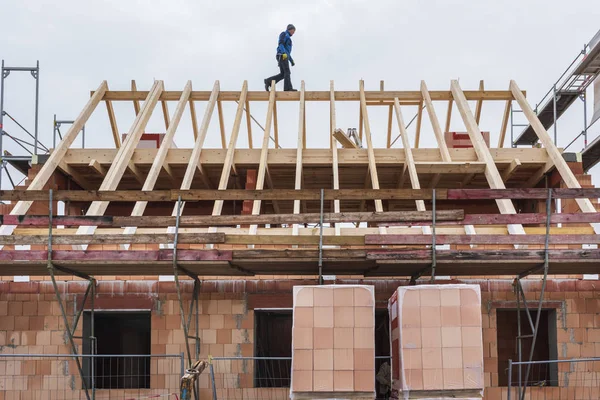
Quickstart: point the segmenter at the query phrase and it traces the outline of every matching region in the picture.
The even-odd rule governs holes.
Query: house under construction
[[[535,112],[516,81],[507,82],[508,90],[464,90],[457,81],[450,81],[450,90],[430,90],[424,81],[416,91],[365,90],[337,91],[332,80],[329,90],[289,92],[253,92],[244,81],[239,91],[221,91],[217,81],[209,91],[194,91],[190,81],[180,90],[167,90],[160,79],[147,90],[112,91],[102,82],[57,145],[30,165],[26,184],[0,194],[5,201],[0,240],[0,399],[84,399],[178,397],[181,374],[197,360],[209,360],[209,367],[196,380],[192,396],[214,399],[289,398],[293,378],[292,353],[294,286],[372,285],[374,289],[373,360],[368,361],[377,398],[385,398],[389,383],[378,373],[393,364],[388,301],[400,286],[468,283],[480,286],[483,398],[600,399],[600,249],[600,214],[596,213],[600,191],[592,186],[579,154],[558,149],[548,130],[560,115],[556,112],[550,116]],[[329,148],[307,147],[306,104],[312,101],[329,110]],[[91,114],[106,113],[112,132],[102,132],[113,148],[71,148]],[[290,102],[298,107],[296,148],[280,147],[277,105]],[[422,382],[412,381],[414,396],[458,397],[448,386],[427,380],[425,338],[415,365],[424,370]],[[525,118],[528,147],[504,146],[515,109]],[[369,113],[382,106],[387,113],[386,147],[374,147]],[[564,90],[584,92],[600,71],[597,60],[600,47],[593,46],[586,59],[590,66],[576,73],[588,79]],[[350,102],[356,109],[359,129],[342,130],[336,119],[336,106]],[[350,392],[363,382],[357,353],[340,368],[348,371]],[[136,118],[129,127],[117,120],[113,107],[116,102],[132,103]],[[479,127],[488,102],[504,105],[495,126]],[[151,115],[162,111],[167,131],[160,134],[144,133]],[[221,148],[205,147],[213,114],[218,118]],[[316,389],[316,377],[335,376],[314,362],[314,391],[335,392],[336,379]],[[419,147],[421,128],[431,127],[438,148]],[[257,128],[251,109],[261,101],[267,108],[265,124]],[[194,148],[173,147],[175,133],[194,136]],[[236,105],[235,119],[225,121],[224,102]],[[191,119],[191,132],[177,132],[182,117]],[[463,121],[464,132],[450,132],[451,119]],[[248,136],[248,147],[238,145],[243,124]],[[463,398],[481,397],[481,393],[460,388]],[[324,320],[320,329],[338,329],[337,322]],[[442,103],[448,114],[438,116],[435,105]],[[491,143],[490,132],[500,136],[498,143]],[[331,349],[334,366],[341,357]]]

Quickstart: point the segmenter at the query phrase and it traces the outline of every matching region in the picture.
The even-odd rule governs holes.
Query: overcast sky
[[[335,80],[336,90],[357,90],[359,79],[364,79],[367,90],[377,90],[382,79],[387,90],[417,90],[423,78],[431,90],[448,90],[451,79],[459,79],[463,90],[477,88],[480,79],[485,80],[486,89],[507,89],[510,79],[515,79],[522,89],[527,90],[530,103],[535,104],[600,27],[600,7],[597,0],[577,1],[538,0],[468,1],[347,0],[281,1],[103,0],[0,0],[0,56],[9,66],[29,66],[40,60],[40,137],[47,146],[52,145],[52,118],[74,119],[86,102],[91,91],[106,79],[113,90],[128,90],[132,79],[136,79],[139,90],[148,90],[154,79],[163,79],[167,90],[180,90],[191,79],[195,90],[210,90],[215,80],[220,80],[222,90],[240,90],[243,80],[248,80],[250,90],[264,90],[262,79],[278,71],[274,57],[278,34],[290,23],[296,24],[293,55],[297,64],[292,70],[292,79],[296,88],[304,79],[307,90],[329,90],[329,80]],[[33,131],[34,80],[24,73],[13,73],[6,82],[5,109]],[[307,106],[309,147],[328,147],[328,104],[320,103]],[[110,147],[112,140],[105,107],[101,105],[87,125],[86,147]],[[297,104],[280,104],[279,125],[282,147],[295,147],[297,131]],[[578,103],[559,122],[559,146],[565,146],[583,127],[582,104]],[[504,104],[484,105],[481,128],[491,132],[492,146],[496,146]],[[369,112],[375,146],[385,146],[387,110],[371,108]],[[358,105],[338,104],[338,127],[358,127]],[[120,132],[126,132],[134,119],[132,103],[123,103],[116,106]],[[193,139],[187,110],[175,140],[178,147],[192,147]],[[165,132],[164,123],[158,106],[146,132]],[[428,120],[424,118],[422,147],[436,147]],[[213,118],[207,141],[209,147],[219,147],[218,122]],[[267,105],[256,104],[251,113],[264,125]],[[231,129],[235,107],[234,103],[225,106],[227,133]],[[451,130],[464,130],[459,114],[455,111]],[[254,146],[260,146],[262,132],[254,125]],[[447,106],[441,103],[437,109],[443,126]],[[243,125],[238,146],[247,147],[246,131]],[[5,130],[16,134],[19,128],[5,119]],[[600,122],[590,130],[590,140],[600,135]],[[18,155],[18,148],[5,140],[5,148]],[[408,122],[416,110],[406,107],[405,118]],[[581,151],[582,142],[578,141],[571,150]],[[198,104],[198,115],[202,116],[204,105]],[[394,137],[399,133],[394,121]],[[410,130],[414,144],[414,129]]]

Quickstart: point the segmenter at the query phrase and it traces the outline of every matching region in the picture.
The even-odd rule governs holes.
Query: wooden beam
[[[268,106],[264,132],[261,150],[261,155],[257,175],[256,190],[263,190],[265,181],[265,177],[267,169],[267,160],[269,147],[269,143],[271,131],[271,126],[274,122],[275,96],[275,81],[272,81],[270,91],[270,100]],[[261,200],[254,200],[252,210],[252,215],[260,215]],[[257,225],[250,225],[250,234],[256,234],[257,230]]]
[[[150,191],[154,189],[160,173],[163,168],[168,169],[165,163],[166,157],[171,146],[178,127],[185,109],[186,105],[189,101],[189,97],[192,89],[192,85],[191,81],[188,81],[185,86],[180,99],[173,116],[173,121],[169,123],[169,126],[150,170],[143,184],[142,191]],[[137,201],[131,214],[133,216],[142,216],[147,206],[147,201]]]
[[[466,187],[472,182],[476,175],[475,173],[471,173],[465,176],[465,177],[461,183],[461,188],[465,188]]]
[[[304,127],[305,97],[304,99],[305,87],[305,82],[301,81],[298,126],[296,154],[295,181],[294,190],[302,190],[302,178],[303,174],[302,169],[303,155]],[[293,215],[300,215],[301,200],[294,200],[293,207]],[[298,224],[294,224],[293,229],[293,235],[298,235]],[[332,143],[332,139],[330,139],[330,146]]]
[[[277,111],[277,107],[276,102],[274,102],[273,109],[273,120],[274,132],[274,136],[275,148],[279,148],[279,139],[278,126]]]
[[[406,163],[411,183],[412,189],[420,189],[420,185],[412,154],[411,146],[406,128],[398,99],[395,99],[395,105],[394,107],[399,128],[406,159]],[[426,211],[425,204],[423,200],[415,200],[417,211]]]
[[[444,132],[449,132],[450,130],[451,120],[452,116],[453,102],[453,98],[450,98],[448,101],[447,115],[446,119],[445,128]]]
[[[140,101],[137,99],[133,99],[134,110],[137,117],[138,114],[139,116],[140,108]],[[135,80],[131,80],[131,89],[133,93],[137,92],[137,88]],[[149,94],[149,92],[145,94],[143,98],[146,98]]]
[[[217,104],[218,115],[220,131],[221,135],[221,140],[222,148],[225,149],[226,147],[226,137],[224,119],[224,115],[221,101],[218,101]]]
[[[231,172],[233,162],[233,158],[239,132],[243,110],[243,106],[246,100],[248,81],[244,81],[239,99],[238,100],[238,105],[230,139],[227,149],[226,157],[223,166],[221,176],[218,187],[218,190],[226,190]],[[214,204],[212,215],[220,215],[223,207],[223,200],[216,200]]]
[[[498,148],[503,148],[508,124],[510,116],[512,100],[507,100],[506,103],[501,126],[498,144]],[[512,144],[511,142],[511,146],[512,148]]]
[[[466,99],[459,85],[458,81],[453,80],[451,84],[453,95],[477,156],[479,160],[485,162],[487,166],[485,174],[489,184],[492,189],[504,189],[505,187],[499,172],[487,147],[483,138],[480,130],[471,112]],[[516,210],[511,200],[497,200],[496,202],[502,214],[516,214]],[[518,224],[508,225],[509,233],[514,234],[525,234],[522,225]]]
[[[195,140],[194,146],[180,187],[181,190],[190,190],[196,170],[198,170],[201,174],[202,178],[210,183],[207,176],[203,171],[200,159],[204,143],[220,90],[220,86],[219,81],[215,81],[200,127],[198,136]],[[171,215],[177,215],[177,206],[176,204]],[[181,203],[182,212],[185,203]]]
[[[422,119],[424,104],[423,106],[424,100],[420,100],[418,108],[419,107],[417,116],[416,127],[415,144],[415,148],[419,148],[420,140],[420,136],[422,123]]]
[[[129,132],[125,141],[119,151],[100,187],[100,191],[112,191],[116,190],[125,170],[129,165],[131,161],[131,157],[139,141],[150,118],[162,91],[164,86],[163,81],[156,81],[148,97],[144,103],[143,108],[136,118]],[[109,203],[105,201],[94,201],[89,208],[86,215],[103,215]]]
[[[172,243],[174,240],[174,234],[134,234],[130,235],[116,234],[97,234],[69,235],[53,234],[52,240],[54,245],[79,245],[102,244],[151,244]],[[180,233],[178,237],[178,243],[185,244],[196,244],[225,243],[225,234],[221,233]],[[48,243],[48,239],[47,235],[22,235],[18,236],[12,235],[10,236],[0,236],[0,245],[43,245]]]
[[[198,128],[196,112],[195,105],[194,101],[190,99],[189,101],[190,115],[191,119],[194,138],[194,140],[196,140],[198,136]]]
[[[424,81],[421,81],[421,91],[425,104],[431,123],[438,145],[440,152],[442,161],[448,162],[452,161],[452,160],[445,141],[444,135],[441,129],[432,101],[430,94],[426,85]]]
[[[401,103],[417,103],[423,99],[420,91],[365,91],[366,102],[393,102],[393,98],[398,98]],[[505,101],[513,98],[510,90],[487,90],[483,92],[476,90],[467,90],[463,92],[468,101],[475,101],[481,99],[488,101]],[[122,101],[143,100],[148,96],[148,91],[109,91],[103,96],[103,100]],[[335,91],[336,101],[360,101],[359,91]],[[329,101],[329,90],[324,91],[306,91],[306,101]],[[440,91],[430,91],[430,95],[433,101],[447,101],[453,98],[450,89]],[[277,92],[276,101],[299,101],[299,92]],[[218,101],[237,101],[241,95],[240,91],[222,91],[219,97]],[[268,92],[262,91],[249,91],[247,97],[249,101],[268,101]],[[211,91],[193,91],[190,98],[194,101],[208,101]],[[159,100],[177,101],[181,95],[181,91],[165,91]]]
[[[531,188],[537,186],[540,181],[544,178],[544,176],[554,168],[554,163],[552,160],[548,160],[545,165],[541,167],[524,183],[523,188]]]
[[[58,165],[58,169],[62,171],[65,174],[78,185],[85,190],[89,190],[94,188],[84,176],[68,165],[64,161],[60,161]]]
[[[134,177],[139,184],[142,185],[144,184],[145,178],[144,176],[139,169],[134,163],[132,160],[129,160],[127,164],[127,169],[130,173],[134,175]]]
[[[105,176],[107,172],[106,168],[102,167],[103,166],[94,159],[92,159],[89,164],[89,168],[90,167],[96,171],[99,175],[104,176]]]
[[[180,216],[180,227],[191,227],[230,226],[258,224],[273,224],[277,225],[288,224],[299,224],[320,222],[321,213],[310,213],[302,214],[295,212],[291,214],[233,215],[210,216],[206,215],[196,216]],[[76,226],[96,226],[120,228],[124,226],[151,227],[175,226],[176,216],[53,216],[53,225]],[[411,223],[429,222],[432,218],[432,211],[396,211],[380,213],[366,212],[323,213],[323,219],[325,223],[364,222]],[[465,215],[463,210],[436,210],[436,220],[442,222],[461,223],[465,217],[480,224],[496,224],[506,216],[495,214]],[[4,224],[16,225],[22,227],[48,227],[49,221],[48,216],[32,215],[18,216],[0,215],[0,220]],[[552,217],[561,216],[561,222],[577,222],[582,214],[553,214]],[[545,214],[518,214],[523,215],[534,223],[541,221],[545,222]],[[600,220],[600,214],[594,218]]]
[[[60,162],[63,160],[70,146],[74,141],[85,124],[103,97],[108,88],[106,81],[103,81],[68,130],[59,144],[52,152],[49,157],[26,190],[43,190],[48,181],[55,171]],[[14,215],[22,215],[26,214],[33,202],[31,201],[19,201],[9,214]],[[0,227],[0,234],[10,234],[13,230],[9,227]]]
[[[544,246],[546,235],[508,235],[480,234],[478,235],[436,235],[436,244],[463,245],[513,245],[517,244],[538,245]],[[364,241],[365,245],[407,245],[430,244],[432,238],[425,235],[398,235],[388,234],[386,235],[364,235]],[[600,244],[600,235],[549,235],[549,244],[556,245]]]
[[[476,104],[475,113],[475,119],[477,124],[479,125],[480,121],[482,108],[483,100],[484,99],[479,99]],[[479,89],[480,91],[484,91],[484,81],[480,79]]]
[[[334,128],[332,136],[341,144],[343,148],[350,148],[357,149],[358,147],[342,130],[338,128]]]
[[[111,101],[106,101],[106,105],[109,118],[109,121],[111,126],[111,130],[113,137],[114,142],[117,149],[121,146],[121,140],[120,138],[113,106]]]
[[[253,147],[252,125],[252,119],[250,109],[250,102],[246,101],[245,109],[246,115],[247,132],[248,136],[248,144],[250,149],[254,148]]]
[[[338,152],[337,143],[334,143],[333,138],[330,138],[330,145],[332,153],[332,165],[333,185],[333,189],[337,191],[340,187],[339,180],[339,173]],[[330,82],[330,131],[336,129],[337,124],[337,120],[335,104],[335,99],[334,82],[332,79]],[[340,201],[336,199],[334,202],[334,213],[340,213]],[[334,227],[336,235],[340,235],[340,227],[336,223]],[[306,128],[304,125],[304,129]]]
[[[393,110],[393,106],[390,105],[389,107],[388,118],[388,123],[387,142],[386,147],[389,148],[391,147],[391,140],[392,128]]]
[[[525,98],[518,87],[515,81],[511,79],[510,87],[513,94],[520,106],[533,129],[548,153],[548,155],[554,164],[568,188],[581,188],[581,186],[552,140]],[[595,213],[596,209],[589,199],[575,199],[581,211],[585,213]],[[597,234],[600,232],[600,225],[596,224],[591,224]]]
[[[511,177],[518,169],[522,165],[519,159],[514,159],[506,170],[502,172],[501,179],[506,183]]]
[[[270,189],[274,190],[275,188],[274,183],[271,177],[269,170],[267,168],[266,172],[265,181],[269,189]],[[275,213],[281,213],[277,200],[272,200],[272,205]]]
[[[366,99],[364,89],[364,81],[360,80],[360,98],[361,108],[363,116],[363,122],[365,131],[365,135],[367,144],[367,151],[369,159],[369,170],[373,189],[379,189],[379,182],[377,172],[375,156],[373,151],[373,147],[371,133],[366,104]],[[381,200],[375,200],[375,208],[376,212],[383,212],[383,206]]]
[[[169,130],[170,121],[170,117],[168,108],[168,104],[165,100],[161,101],[161,106],[163,114],[163,117],[165,125],[165,129]]]

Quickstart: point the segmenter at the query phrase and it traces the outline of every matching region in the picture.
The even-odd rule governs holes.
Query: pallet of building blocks
[[[366,285],[327,285],[325,286],[294,286],[293,319],[291,398],[296,399],[322,398],[337,399],[375,399],[375,306],[374,287]]]
[[[476,285],[419,285],[398,288],[389,301],[392,367],[392,393],[399,398],[481,398],[484,386],[483,369],[483,349],[480,287]]]

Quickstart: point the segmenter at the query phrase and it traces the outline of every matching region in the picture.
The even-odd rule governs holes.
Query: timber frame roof
[[[315,274],[320,263],[327,274],[418,276],[435,272],[444,275],[514,275],[531,271],[549,255],[551,274],[597,273],[600,256],[596,250],[582,250],[582,245],[597,244],[600,219],[590,198],[599,197],[595,192],[577,192],[582,187],[513,80],[506,91],[473,90],[464,92],[457,81],[451,81],[450,91],[430,91],[422,81],[419,91],[384,91],[366,91],[361,80],[358,91],[336,91],[332,81],[329,91],[306,91],[303,81],[299,92],[276,92],[274,82],[269,92],[252,92],[245,81],[240,92],[221,91],[218,80],[210,91],[193,91],[189,80],[182,91],[165,91],[163,81],[155,81],[150,91],[109,91],[105,80],[97,89],[56,148],[51,153],[25,192],[4,192],[0,197],[18,201],[9,216],[3,216],[0,246],[42,246],[42,250],[16,250],[7,247],[0,252],[1,274],[42,275],[49,259],[66,273],[85,275],[128,275],[167,274],[175,267],[196,275]],[[105,102],[115,149],[70,149],[81,129],[100,103]],[[511,102],[516,100],[544,147],[525,149],[503,148]],[[322,149],[306,148],[306,102],[328,102],[330,119],[330,147]],[[280,149],[278,137],[277,102],[298,102],[299,110],[296,148]],[[336,131],[336,104],[339,100],[359,103],[359,135],[363,149]],[[484,101],[501,101],[506,105],[499,124],[500,137],[497,149],[486,146],[479,125]],[[251,102],[269,102],[260,149],[236,147],[244,118],[251,144]],[[550,202],[554,195],[573,199],[584,214],[518,214],[526,200]],[[167,130],[159,149],[137,149],[148,121],[160,102]],[[49,202],[51,210],[57,200],[80,204],[86,216],[26,215],[35,201]],[[375,106],[389,109],[386,148],[374,148],[368,109]],[[443,134],[449,130],[453,107],[458,110],[473,148],[448,148]],[[189,107],[195,141],[193,149],[177,149],[170,147],[185,111]],[[122,143],[113,107],[115,101],[132,102],[137,115]],[[551,170],[556,170],[569,192],[535,192],[535,188]],[[50,192],[44,189],[55,174],[66,175],[84,190]],[[222,149],[204,148],[214,108],[218,112]],[[424,117],[430,123],[439,148],[418,148]],[[404,119],[403,106],[419,106],[413,145]],[[228,135],[223,119],[222,102],[237,102],[235,117]],[[432,103],[441,101],[449,104],[444,131]],[[393,149],[392,132],[396,124],[403,147]],[[207,102],[203,117],[196,116],[195,102]],[[558,223],[578,223],[579,227],[549,226]],[[170,114],[167,103],[176,102],[175,110]],[[247,212],[240,214],[243,202],[248,202]],[[468,101],[477,101],[474,112]],[[329,226],[312,227],[322,221]]]

